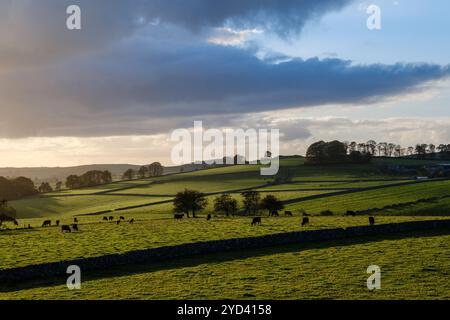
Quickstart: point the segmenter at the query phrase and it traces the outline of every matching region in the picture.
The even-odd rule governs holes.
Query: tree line
[[[80,176],[76,175],[71,175],[66,178],[65,184],[67,188],[72,189],[78,188],[89,187],[108,183],[112,183],[112,177],[111,173],[107,170],[105,171],[93,170],[87,172]]]
[[[335,140],[330,142],[320,141],[311,144],[307,150],[306,155],[306,164],[330,164],[353,163],[365,163],[370,162],[371,158],[375,156],[382,157],[406,157],[422,159],[439,154],[440,158],[446,158],[450,157],[450,144],[441,144],[437,146],[433,144],[418,144],[415,146],[403,147],[398,144],[383,142],[378,143],[373,140],[364,143],[350,142],[342,142]]]
[[[129,169],[125,171],[122,177],[123,180],[132,180],[137,178],[139,179],[143,179],[147,178],[160,176],[163,175],[164,169],[164,167],[159,162],[155,162],[147,166],[143,166],[138,170]]]
[[[20,177],[12,179],[8,179],[4,177],[0,177],[0,201],[7,200],[15,200],[36,194],[38,192],[35,187],[34,183],[30,178]]]
[[[273,195],[268,195],[262,198],[259,192],[251,190],[241,193],[242,199],[242,207],[246,215],[258,215],[261,210],[266,210],[270,213],[274,211],[282,210],[284,207],[283,202]],[[204,193],[194,190],[185,189],[185,190],[176,194],[173,202],[174,212],[177,213],[184,213],[189,218],[191,213],[193,218],[195,218],[197,213],[207,207],[208,201]],[[228,216],[234,216],[238,211],[239,205],[238,201],[229,194],[223,194],[214,198],[214,211],[218,214],[222,214]]]

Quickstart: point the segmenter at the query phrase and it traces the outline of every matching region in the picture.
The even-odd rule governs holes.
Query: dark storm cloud
[[[414,91],[429,81],[444,79],[449,75],[449,68],[428,64],[369,65],[354,66],[351,62],[337,59],[297,59],[277,64],[257,59],[254,51],[209,44],[197,34],[186,31],[218,26],[230,21],[243,27],[263,26],[284,35],[288,30],[299,31],[307,20],[340,7],[348,1],[188,1],[73,1],[57,0],[25,1],[15,0],[1,2],[0,41],[6,45],[0,46],[0,137],[55,136],[92,136],[160,133],[181,126],[191,126],[191,119],[203,120],[223,118],[223,123],[237,114],[330,104],[349,104],[373,102],[391,96]],[[79,3],[83,9],[83,31],[69,32],[64,28],[65,8],[70,3]],[[171,24],[154,26],[145,23],[155,18]]]

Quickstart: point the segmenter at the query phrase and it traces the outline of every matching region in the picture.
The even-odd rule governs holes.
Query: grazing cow
[[[56,220],[55,224],[56,222],[56,226],[59,226],[60,224],[60,220]]]
[[[119,219],[123,221],[125,221],[125,217],[121,216],[120,217]]]
[[[72,227],[74,231],[79,231],[78,226],[77,224],[73,224]]]
[[[103,217],[103,221],[108,221],[108,217],[104,216],[106,217]]]
[[[61,228],[61,230],[64,234],[64,232],[68,232],[71,233],[71,231],[70,226],[66,225],[62,225]]]
[[[310,222],[308,217],[304,217],[302,221],[302,227],[307,226],[305,225],[309,225],[309,221]]]
[[[19,226],[19,225],[18,221],[14,219],[13,222],[15,226]]]
[[[78,223],[78,220],[75,216],[74,219],[74,223]]]
[[[120,225],[121,221],[122,220],[117,220],[116,223],[118,225]]]
[[[208,214],[206,220],[208,221],[212,219],[212,218],[211,214]]]
[[[251,224],[252,226],[257,225],[261,225],[262,219],[261,221],[261,217],[254,217]]]
[[[47,227],[51,226],[51,220],[45,220],[42,225],[42,227]]]
[[[175,220],[179,220],[183,219],[184,215],[185,214],[176,214],[178,213],[174,214],[174,218]]]
[[[373,217],[369,217],[369,223],[371,226],[375,225],[375,218]]]
[[[356,214],[354,211],[348,210],[345,215],[348,216],[355,216]]]
[[[133,217],[129,222],[131,224],[133,224],[135,221]]]
[[[271,216],[279,217],[279,215],[278,211],[272,211],[271,214]]]
[[[109,218],[109,221],[113,221],[114,219],[114,217],[113,216],[109,216],[108,220]]]
[[[285,216],[293,217],[293,215],[291,211],[285,211]]]

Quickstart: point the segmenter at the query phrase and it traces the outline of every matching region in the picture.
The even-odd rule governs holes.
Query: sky
[[[280,128],[282,154],[303,154],[309,144],[317,140],[378,141],[397,143],[406,146],[422,143],[450,143],[450,69],[449,65],[450,39],[450,21],[446,17],[450,4],[447,0],[372,1],[368,2],[345,0],[254,0],[221,2],[205,0],[96,0],[1,0],[0,8],[0,167],[47,166],[67,166],[98,163],[122,163],[147,164],[157,160],[171,166],[170,154],[174,144],[170,139],[171,131],[180,128],[192,128],[194,120],[201,120],[206,128]],[[66,7],[77,4],[81,10],[81,30],[68,30]],[[365,11],[370,4],[380,7],[381,30],[368,30],[366,22],[370,15]]]

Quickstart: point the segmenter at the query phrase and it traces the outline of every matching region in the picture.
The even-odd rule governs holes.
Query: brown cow
[[[285,216],[293,217],[293,215],[291,211],[285,211]]]

